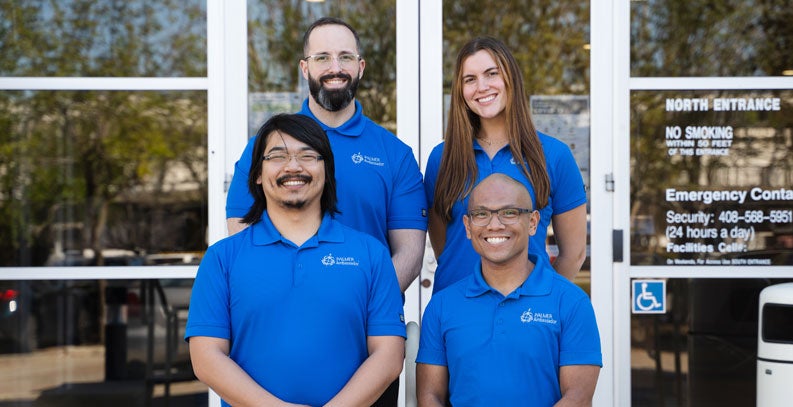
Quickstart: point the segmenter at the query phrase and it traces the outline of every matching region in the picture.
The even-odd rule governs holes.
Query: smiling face
[[[494,118],[503,114],[507,103],[507,94],[503,74],[492,56],[488,51],[480,50],[465,59],[460,72],[463,98],[470,110],[485,120]]]
[[[323,67],[311,60],[301,60],[300,67],[304,77],[308,80],[310,93],[315,101],[326,110],[337,111],[344,109],[354,98],[365,67],[365,60],[359,59],[357,63],[350,66],[342,66],[337,59],[340,54],[358,54],[355,37],[351,31],[342,25],[329,24],[317,27],[311,32],[305,51],[306,56],[310,55],[325,54],[331,56],[332,62],[329,66]]]
[[[262,185],[268,208],[271,210],[276,207],[288,210],[301,210],[321,212],[321,198],[325,181],[325,169],[322,160],[311,163],[303,162],[296,157],[302,153],[309,153],[318,154],[311,147],[280,131],[276,131],[268,135],[264,153],[265,157],[275,153],[283,153],[289,155],[288,162],[281,164],[264,159],[261,174],[256,182]]]
[[[514,262],[528,261],[528,246],[530,236],[534,235],[539,221],[539,214],[536,210],[531,212],[520,214],[516,223],[506,225],[502,224],[497,215],[493,214],[488,224],[484,226],[473,225],[468,215],[464,215],[464,223],[467,237],[471,240],[474,249],[482,258],[483,267],[490,265],[504,266]],[[495,174],[486,178],[476,186],[470,196],[468,211],[479,209],[488,210],[497,210],[505,208],[521,208],[532,209],[532,202],[530,194],[523,185],[503,174]]]

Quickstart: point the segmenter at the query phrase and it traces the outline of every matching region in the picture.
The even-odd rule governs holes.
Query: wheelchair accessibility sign
[[[666,280],[632,280],[632,313],[640,314],[666,313]]]

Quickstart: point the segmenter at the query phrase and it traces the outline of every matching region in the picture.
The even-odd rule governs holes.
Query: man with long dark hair
[[[315,121],[305,115],[276,115],[266,122],[257,133],[251,152],[252,166],[247,178],[250,193],[254,201],[244,220],[249,226],[242,231],[211,246],[202,260],[193,288],[185,337],[189,341],[191,358],[196,376],[221,396],[225,405],[273,405],[278,402],[306,405],[370,406],[400,374],[404,357],[405,328],[399,287],[388,249],[370,235],[348,228],[333,218],[336,208],[335,162],[327,136]]]

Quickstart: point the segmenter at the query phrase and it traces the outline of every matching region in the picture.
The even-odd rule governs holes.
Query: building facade
[[[589,254],[576,283],[590,293],[599,322],[604,360],[594,405],[752,405],[757,397],[758,293],[767,286],[793,280],[793,53],[793,5],[789,0],[689,1],[622,0],[502,2],[496,7],[473,1],[164,0],[159,2],[94,0],[51,1],[28,0],[0,6],[0,105],[0,253],[0,360],[12,369],[0,371],[0,404],[27,406],[66,394],[92,401],[111,393],[135,406],[163,398],[218,403],[190,374],[182,331],[191,282],[205,247],[225,236],[225,195],[236,161],[254,130],[273,113],[297,111],[308,90],[298,70],[304,29],[316,18],[327,15],[343,18],[358,29],[367,66],[357,94],[366,114],[411,146],[423,170],[431,149],[442,140],[453,66],[458,48],[474,35],[490,35],[505,41],[521,63],[536,127],[570,145],[588,189]],[[434,260],[428,245],[422,274],[408,291],[405,306],[407,319],[418,322],[432,292]]]

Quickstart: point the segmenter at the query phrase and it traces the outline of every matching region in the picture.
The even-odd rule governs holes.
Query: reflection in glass
[[[654,0],[631,1],[631,76],[645,77],[718,76],[780,76],[786,70],[793,69],[793,55],[789,52],[793,44],[793,32],[789,29],[793,11],[788,0],[757,1],[751,0],[727,1],[723,0],[711,1],[694,0],[673,2]]]
[[[0,3],[0,48],[4,51],[0,62],[0,76],[84,77],[206,77],[207,42],[206,0],[162,0],[154,2],[138,0],[117,1],[103,0],[63,0],[59,1],[28,0],[24,1],[8,1]]]
[[[196,380],[192,372],[187,345],[183,339],[185,321],[192,283],[191,279],[163,279],[159,280],[106,280],[0,281],[0,348],[0,404],[8,407],[39,405],[55,406],[90,405],[123,405],[128,406],[167,405],[207,406],[206,386]],[[8,307],[12,297],[16,305],[12,308]]]
[[[170,254],[189,263],[206,248],[207,202],[207,100],[205,91],[130,92],[50,91],[21,91],[0,93],[0,253],[0,266],[42,266],[143,265],[159,261],[154,255]]]
[[[702,266],[793,265],[793,115],[793,92],[769,90],[765,91],[634,91],[631,97],[631,263],[635,265],[698,265]]]
[[[248,52],[249,134],[253,135],[260,125],[275,113],[293,113],[299,110],[303,101],[308,95],[308,86],[299,69],[299,60],[305,57],[303,50],[303,34],[310,24],[317,19],[324,16],[338,17],[350,24],[358,33],[361,43],[360,55],[366,62],[366,67],[355,98],[362,104],[365,114],[374,121],[399,135],[396,128],[396,9],[395,0],[378,1],[312,2],[285,0],[248,0]]]
[[[487,2],[468,0],[464,1],[443,1],[443,25],[444,47],[443,66],[445,95],[450,92],[452,77],[457,54],[462,45],[475,36],[482,35],[492,36],[504,42],[515,56],[522,71],[527,93],[537,95],[589,95],[589,1],[511,1],[499,2],[497,7]]]
[[[631,314],[631,387],[632,405],[650,407],[719,405],[724,407],[755,405],[759,299],[760,293],[767,286],[788,281],[786,280],[750,279],[668,279],[667,284],[667,314]]]

